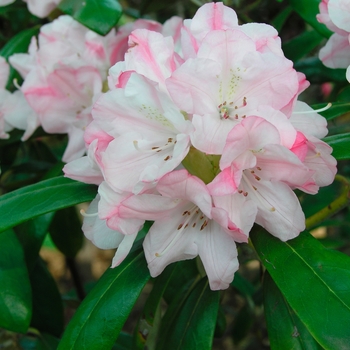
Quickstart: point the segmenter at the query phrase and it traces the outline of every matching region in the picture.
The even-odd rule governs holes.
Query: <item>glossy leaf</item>
[[[336,102],[331,104],[333,105],[328,109],[322,112],[319,113],[328,120],[331,120],[350,112],[350,103],[342,102]],[[312,108],[318,110],[316,109],[322,108],[326,106],[324,103],[322,104],[313,105]]]
[[[243,296],[247,296],[250,297],[254,294],[255,290],[254,286],[240,274],[238,273],[240,272],[236,272],[234,276],[234,278],[232,282],[231,281],[231,286],[237,289]]]
[[[311,50],[317,47],[324,39],[317,31],[313,30],[309,30],[304,32],[298,36],[287,42],[282,45],[283,52],[287,58],[293,61],[297,61],[308,54]]]
[[[118,22],[122,14],[122,8],[117,0],[62,0],[58,6],[60,10],[69,15],[85,26],[101,35],[106,35]]]
[[[169,345],[170,343],[173,350],[179,349],[183,350],[202,349],[200,350],[212,349],[212,345],[219,305],[219,292],[210,290],[207,278],[206,277],[199,281],[188,297],[176,318],[172,324],[172,332],[168,334],[167,340],[164,349],[169,349]]]
[[[43,261],[39,258],[33,270],[30,275],[30,279],[32,287],[33,307],[33,313],[31,322],[31,326],[43,332],[46,332],[54,336],[59,337],[63,331],[63,306],[60,293],[59,292],[56,283],[46,267]]]
[[[170,281],[176,272],[177,268],[177,264],[171,264],[163,271],[161,275],[156,278],[151,292],[146,301],[143,309],[142,314],[138,322],[135,333],[135,348],[144,349],[145,347],[150,348],[154,348],[154,344],[155,344],[160,325],[158,321],[159,321],[161,313],[160,312],[161,303],[163,295]]]
[[[87,185],[61,176],[51,179],[43,181],[33,185],[27,186],[4,195],[0,196],[0,212],[8,214],[0,216],[0,232],[19,224],[27,220],[49,212],[65,208],[80,203],[92,200],[96,194],[96,188],[92,185]]]
[[[268,331],[270,344],[272,350],[288,349],[299,350],[321,350],[322,348],[315,340],[288,304],[271,277],[267,271],[264,275],[263,287],[264,293],[264,308]]]
[[[47,232],[54,213],[48,213],[28,221],[17,226],[14,229],[18,238],[20,241],[23,248],[26,262],[27,268],[30,273],[36,264],[39,252]]]
[[[319,84],[332,81],[334,82],[338,82],[346,84],[347,83],[346,78],[346,69],[332,69],[325,66],[322,63],[318,58],[312,57],[306,59],[295,62],[294,67],[298,72],[304,73],[311,84]]]
[[[82,248],[84,237],[81,227],[82,226],[81,222],[78,217],[78,213],[74,207],[70,207],[57,211],[55,214],[52,222],[50,226],[50,235],[57,248],[66,256],[71,258],[75,257],[79,250]]]
[[[325,25],[318,22],[316,16],[319,12],[319,6],[320,0],[289,0],[290,5],[301,17],[321,34],[328,39],[332,33]]]
[[[292,308],[317,342],[326,349],[346,349],[350,341],[350,257],[336,251],[328,250],[307,232],[303,232],[296,238],[287,242],[283,242],[261,229],[251,233],[251,239],[262,262]]]
[[[325,138],[324,137],[324,141],[330,145],[333,149],[332,155],[338,160],[341,160],[350,159],[350,133],[346,133],[344,134],[340,134],[329,136]]]
[[[21,244],[12,230],[9,230],[0,235],[0,245],[1,249],[0,260],[0,279],[1,283],[0,292],[0,327],[16,332],[25,333],[29,327],[32,311],[31,288],[27,269]]]
[[[113,269],[108,269],[82,303],[79,307],[69,324],[63,336],[58,349],[64,350],[69,349],[110,349],[113,345],[146,282],[150,278],[143,252],[136,250],[127,257],[121,265]]]

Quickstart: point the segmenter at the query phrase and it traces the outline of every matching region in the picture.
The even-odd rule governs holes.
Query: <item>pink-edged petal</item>
[[[103,176],[99,167],[95,160],[94,153],[96,152],[98,140],[94,140],[89,146],[88,151],[88,155],[77,159],[70,162],[64,166],[63,171],[66,177],[83,182],[91,184],[95,184],[97,185],[101,184],[103,180]]]
[[[104,249],[112,249],[117,247],[123,239],[124,235],[116,231],[111,229],[106,225],[106,221],[99,218],[97,214],[98,204],[100,200],[100,196],[98,194],[90,204],[86,212],[87,215],[84,218],[82,229],[86,237],[95,245],[99,248]]]
[[[318,138],[322,138],[326,136],[328,132],[327,127],[327,123],[326,119],[317,113],[316,111],[312,112],[314,110],[305,103],[300,101],[297,101],[292,114],[289,120],[295,128],[297,130],[303,133],[303,134],[313,136]],[[302,112],[307,112],[306,114]]]
[[[315,172],[313,177],[317,185],[321,187],[330,185],[333,181],[338,168],[336,168],[337,163],[335,159],[331,154],[332,148],[324,142],[314,137],[310,136],[307,143],[308,145],[308,152],[304,162],[306,166],[313,170]]]
[[[217,93],[219,89],[220,82],[217,76],[221,73],[221,68],[219,64],[211,60],[205,59],[188,59],[183,65],[178,68],[166,82],[166,86],[170,94],[176,105],[187,113],[204,115],[210,113],[217,113],[218,118],[219,116],[217,105],[218,98]]]
[[[227,138],[225,147],[223,151],[223,154],[220,160],[220,168],[223,169],[229,167],[232,162],[242,154],[247,151],[259,152],[262,149],[268,144],[280,144],[280,136],[278,130],[270,123],[264,119],[259,117],[253,117],[253,116],[245,119],[231,130]]]
[[[191,21],[190,26],[191,31],[197,40],[201,41],[205,37],[208,32],[216,30],[225,30],[231,28],[238,28],[238,20],[235,11],[221,3],[210,3],[204,5],[200,7]]]
[[[231,237],[215,222],[211,221],[198,237],[197,243],[198,245],[198,253],[201,259],[209,280],[210,288],[213,290],[219,290],[228,288],[233,279],[235,273],[238,269],[239,265],[237,257],[237,252],[235,240]]]
[[[257,212],[257,208],[256,203],[239,193],[223,196],[213,196],[214,207],[212,211],[213,219],[223,227],[230,236],[234,238],[236,242],[247,242],[249,234],[255,220]]]
[[[218,112],[217,115],[194,115],[192,119],[192,123],[195,130],[191,134],[191,140],[194,147],[203,152],[209,154],[220,154],[223,152],[225,145],[227,136],[232,129],[237,125],[237,121],[229,119],[220,119]]]
[[[330,68],[347,68],[350,64],[350,48],[348,36],[344,36],[334,33],[328,40],[325,46],[320,50],[319,55],[320,60],[322,61],[324,65]]]
[[[278,110],[272,108],[268,106],[259,106],[256,110],[250,111],[250,115],[257,116],[263,118],[273,125],[278,131],[280,135],[280,144],[286,147],[289,148],[293,145],[296,137],[296,132],[295,128],[291,122],[284,113]]]
[[[85,144],[83,136],[84,136],[84,131],[82,128],[78,128],[73,125],[72,125],[70,129],[69,131],[68,129],[68,144],[62,157],[62,161],[65,162],[69,162],[79,158],[84,155],[86,151]]]
[[[197,205],[207,217],[211,218],[211,213],[210,215],[212,205],[211,198],[208,190],[206,186],[203,181],[198,178],[194,176],[189,174],[186,169],[181,169],[183,170],[174,171],[164,176],[159,182],[157,186],[157,190],[164,196],[171,198],[177,198],[187,200]]]
[[[39,0],[41,1],[35,0],[23,0],[28,3],[28,9],[31,13],[40,18],[44,18],[50,14],[50,12],[54,10],[61,0]]]
[[[136,29],[129,37],[129,49],[125,56],[126,66],[128,70],[133,70],[158,83],[163,86],[165,81],[177,67],[174,49],[173,39],[170,37],[164,37],[159,33],[141,29]]]
[[[299,201],[295,194],[288,185],[281,182],[271,181],[254,181],[252,174],[246,174],[245,179],[241,181],[245,191],[248,192],[248,197],[256,203],[258,210],[256,218],[256,222],[263,227],[273,235],[284,241],[291,239],[299,235],[299,233],[305,229],[305,217],[300,205]],[[251,182],[255,183],[255,188],[252,188]]]
[[[156,277],[163,271],[166,266],[173,262],[195,258],[198,254],[198,247],[196,243],[196,238],[199,231],[198,225],[194,227],[191,223],[186,227],[181,225],[183,218],[183,212],[190,209],[193,205],[189,202],[185,205],[179,206],[173,210],[171,216],[155,221],[145,238],[143,245],[151,276]]]
[[[117,250],[113,258],[111,267],[113,268],[120,265],[121,263],[126,257],[129,253],[137,236],[137,233],[136,233],[132,235],[124,235],[123,239],[119,245]]]
[[[257,162],[255,174],[256,177],[261,178],[265,180],[282,181],[288,184],[292,187],[300,186],[306,182],[312,177],[313,171],[310,171],[293,152],[279,145],[274,145],[266,145],[263,151],[257,154]]]
[[[350,32],[350,25],[349,21],[350,15],[350,4],[348,0],[329,0],[328,5],[328,7],[329,15],[334,24],[339,28],[348,32]]]
[[[26,77],[31,70],[35,68],[36,62],[36,58],[35,58],[37,50],[38,50],[37,40],[35,36],[33,36],[31,40],[29,48],[28,47],[29,54],[25,53],[26,54],[22,53],[14,54],[9,57],[9,61],[14,68],[18,71],[23,78],[27,78]]]
[[[135,191],[137,186],[139,193],[142,189],[141,183],[155,184],[161,177],[176,168],[185,157],[189,149],[189,136],[181,134],[177,135],[169,134],[159,135],[155,133],[145,141],[142,135],[135,133],[127,133],[110,142],[102,157],[103,171],[106,179],[115,189],[120,190]],[[174,140],[169,143],[169,139]]]
[[[240,30],[242,31],[254,41],[256,46],[257,51],[262,52],[272,52],[280,56],[283,56],[283,52],[281,48],[281,40],[276,29],[269,25],[262,23],[247,23],[240,26]]]
[[[99,217],[106,220],[108,227],[112,229],[120,232],[127,235],[132,235],[138,232],[144,223],[145,220],[140,219],[136,217],[126,217],[121,215],[120,211],[123,205],[123,202],[131,196],[133,195],[129,193],[118,193],[114,191],[103,181],[98,190],[101,198],[98,204]]]
[[[231,194],[236,192],[242,175],[242,171],[234,169],[234,165],[223,170],[216,176],[212,182],[207,185],[211,195],[214,196],[221,196]]]
[[[297,136],[293,145],[290,149],[302,162],[305,160],[308,151],[307,140],[307,139],[303,133],[299,132],[297,132]]]

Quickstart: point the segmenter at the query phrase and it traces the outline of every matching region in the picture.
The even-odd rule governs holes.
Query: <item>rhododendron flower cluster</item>
[[[326,66],[330,68],[347,68],[346,76],[348,81],[350,82],[350,2],[347,0],[322,0],[319,6],[320,12],[317,16],[318,21],[326,25],[334,34],[330,37],[325,46],[320,50],[319,57]]]
[[[39,0],[41,1],[35,0],[22,0],[28,4],[28,9],[30,12],[38,17],[43,18],[49,15],[56,7],[61,1],[62,0]],[[15,0],[0,0],[0,6],[5,6],[15,2]]]
[[[113,29],[107,36],[103,37],[88,29],[69,16],[62,16],[51,23],[41,27],[38,40],[33,36],[28,54],[16,54],[10,57],[10,63],[22,76],[24,80],[21,90],[30,105],[37,114],[37,123],[35,127],[40,124],[46,132],[68,134],[68,145],[62,160],[66,162],[81,157],[85,152],[85,146],[83,136],[85,127],[92,121],[91,114],[91,109],[93,102],[101,92],[108,89],[106,78],[108,70],[113,64],[123,59],[127,46],[125,41],[127,36],[135,28],[146,28],[152,30],[176,33],[180,18],[174,17],[163,26],[157,22],[146,20],[138,20],[134,24],[121,27],[118,33]]]
[[[336,161],[331,155],[331,148],[319,139],[327,135],[326,120],[304,103],[297,101],[298,96],[308,85],[305,77],[294,70],[292,62],[284,57],[277,31],[269,25],[253,23],[239,26],[235,11],[220,3],[202,5],[192,20],[183,20],[180,38],[175,46],[173,37],[145,29],[136,29],[129,35],[129,47],[124,60],[110,69],[108,80],[110,91],[100,95],[92,107],[92,121],[86,128],[84,137],[88,155],[67,164],[64,169],[66,176],[99,186],[98,194],[85,214],[83,229],[87,237],[101,248],[118,248],[111,266],[117,266],[125,258],[146,219],[154,222],[144,240],[144,249],[151,275],[158,276],[169,263],[199,256],[209,279],[211,290],[227,289],[238,267],[236,243],[247,242],[253,224],[257,223],[283,241],[296,237],[305,227],[305,219],[294,188],[313,194],[333,181],[336,170]]]

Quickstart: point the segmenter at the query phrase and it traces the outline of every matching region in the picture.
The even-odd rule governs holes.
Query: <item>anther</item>
[[[183,224],[180,224],[177,229],[180,230],[183,226]]]

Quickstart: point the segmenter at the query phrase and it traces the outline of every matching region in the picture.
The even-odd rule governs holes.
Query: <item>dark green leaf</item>
[[[240,342],[246,337],[250,330],[253,324],[255,316],[254,309],[254,304],[250,298],[248,298],[243,306],[235,316],[234,325],[232,331],[232,336],[236,345]]]
[[[193,281],[194,279],[198,278],[199,274],[195,258],[188,260],[180,261],[176,263],[177,266],[171,279],[168,284],[163,296],[165,301],[169,304],[176,298],[178,297],[179,291],[179,286],[185,286],[189,282]]]
[[[119,334],[131,310],[144,286],[150,277],[144,257],[143,252],[135,251],[128,256],[121,265],[113,269],[108,269],[93,289],[84,300],[78,309],[68,326],[59,345],[59,349],[77,349],[81,350],[88,349],[111,349]]]
[[[65,208],[83,202],[90,201],[96,196],[96,187],[68,179],[61,176],[34,184],[0,196],[0,211],[7,214],[0,217],[0,232],[19,224],[27,220],[49,212]]]
[[[116,25],[122,14],[122,8],[117,0],[62,0],[59,5],[59,9],[65,13],[71,16],[85,26],[101,35],[105,35]]]
[[[272,350],[288,349],[299,350],[320,350],[322,348],[315,340],[301,321],[290,307],[267,271],[264,276],[263,289],[264,287],[264,307],[269,337],[270,345]]]
[[[32,287],[33,307],[33,313],[31,322],[31,326],[43,332],[46,332],[52,335],[59,337],[63,330],[63,306],[60,294],[57,288],[56,283],[46,267],[43,261],[39,258],[33,270],[30,275],[30,279]]]
[[[296,238],[287,242],[283,242],[269,234],[265,230],[261,229],[251,232],[251,238],[257,253],[266,268],[288,302],[297,315],[317,342],[327,349],[346,349],[350,341],[350,257],[336,251],[328,250],[307,232],[303,232]]]
[[[289,0],[290,5],[302,18],[314,28],[322,35],[327,38],[331,37],[332,32],[323,24],[319,23],[317,19],[316,20],[316,16],[319,12],[319,6],[320,0]]]
[[[326,138],[322,139],[333,148],[333,150],[332,154],[337,160],[341,160],[350,159],[350,133],[346,133],[344,134],[340,134],[326,137]]]
[[[0,279],[1,283],[0,292],[0,327],[16,332],[25,333],[29,326],[32,313],[32,304],[30,283],[23,252],[22,247],[16,236],[12,230],[9,230],[0,235],[0,245],[1,249],[0,260]]]
[[[308,31],[304,31],[303,33],[282,45],[282,48],[286,57],[294,62],[297,61],[308,54],[316,47],[321,43],[324,38],[315,30],[310,30]]]
[[[207,276],[197,283],[197,284],[188,297],[179,312],[171,327],[172,331],[168,333],[166,342],[162,348],[169,349],[169,344],[171,344],[171,349],[174,350],[179,349],[183,350],[202,349],[200,350],[212,349],[212,345],[219,305],[219,292],[210,290]]]
[[[255,290],[254,286],[247,280],[241,276],[237,271],[234,276],[234,280],[231,282],[231,286],[235,288],[244,296],[250,296],[250,297],[254,294]]]
[[[331,104],[333,105],[328,109],[319,113],[323,116],[328,120],[331,120],[350,112],[350,103],[340,102],[336,102]],[[312,108],[316,110],[324,107],[326,106],[324,103],[322,104],[313,105]]]
[[[156,341],[159,329],[159,325],[160,311],[161,301],[164,293],[171,279],[175,276],[178,269],[178,264],[172,264],[163,271],[161,275],[156,278],[151,292],[145,303],[142,314],[139,320],[136,328],[135,337],[135,348],[144,349],[145,347],[149,348],[153,348]]]
[[[281,11],[280,11],[276,17],[271,21],[271,24],[279,33],[288,18],[291,14],[293,10],[292,9],[290,6],[288,6]]]
[[[21,349],[26,350],[56,350],[58,345],[59,340],[57,338],[45,333],[32,334],[35,330],[32,330],[31,334],[28,334],[22,337],[21,337],[20,341]]]
[[[48,213],[28,221],[17,226],[14,229],[18,238],[20,241],[23,248],[26,262],[27,268],[30,273],[36,264],[39,252],[47,232],[54,213]]]
[[[49,229],[51,237],[56,246],[65,256],[69,257],[74,258],[83,245],[84,236],[81,227],[82,225],[79,219],[77,211],[74,207],[69,207],[56,212],[52,222]]]
[[[326,82],[338,82],[346,84],[346,69],[332,69],[324,66],[321,61],[317,58],[312,57],[299,61],[294,64],[294,68],[298,71],[304,73],[309,81],[313,84],[320,84]]]

